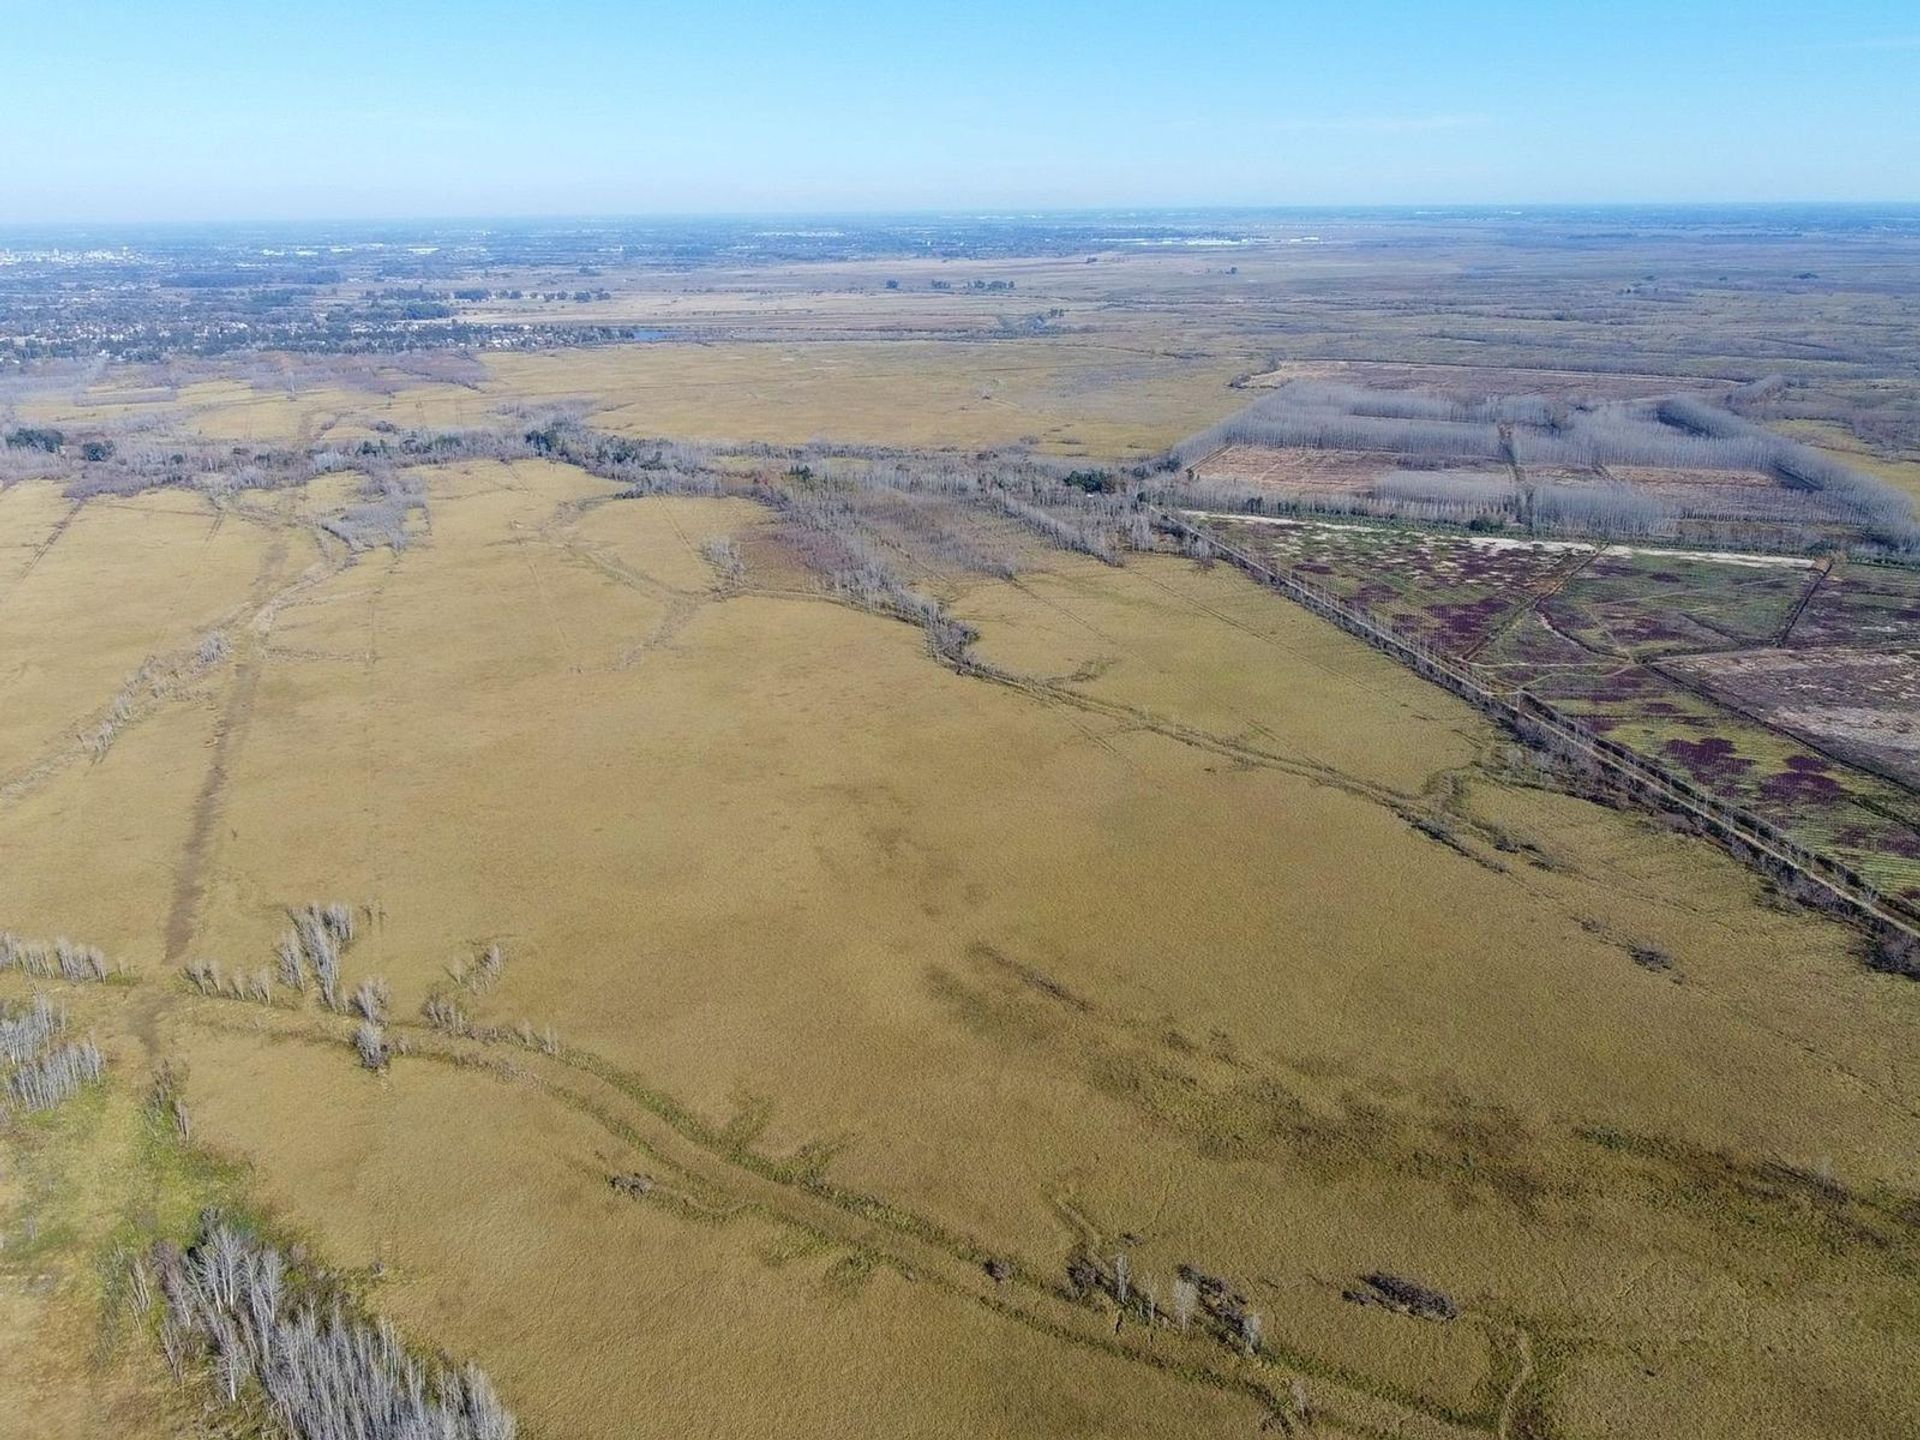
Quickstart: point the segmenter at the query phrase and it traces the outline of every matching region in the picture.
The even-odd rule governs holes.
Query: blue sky
[[[248,219],[1088,206],[1920,199],[1920,7],[1908,3],[1368,3],[1364,0],[1056,3],[648,3],[349,0],[272,4],[0,1],[0,221]]]

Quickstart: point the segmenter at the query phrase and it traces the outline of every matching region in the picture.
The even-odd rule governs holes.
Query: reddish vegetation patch
[[[1778,728],[1800,736],[1828,752],[1920,786],[1920,654],[1891,650],[1793,647],[1675,660],[1671,668],[1717,696]]]
[[[1668,756],[1678,761],[1696,776],[1705,779],[1723,779],[1739,775],[1753,768],[1753,762],[1738,755],[1733,741],[1720,737],[1713,737],[1698,741],[1690,741],[1678,738],[1668,740],[1663,748]]]
[[[1823,800],[1840,796],[1844,788],[1825,771],[1824,763],[1808,756],[1793,756],[1787,761],[1788,769],[1775,774],[1763,782],[1761,792],[1764,797],[1777,803],[1786,804]]]
[[[1581,557],[1575,552],[1520,546],[1486,546],[1463,536],[1437,535],[1378,526],[1302,524],[1280,526],[1226,523],[1233,541],[1281,569],[1311,577],[1331,591],[1358,604],[1399,631],[1458,655],[1477,649],[1527,603],[1529,596]]]
[[[1397,630],[1466,656],[1501,686],[1526,690],[1580,720],[1589,729],[1660,761],[1716,794],[1859,868],[1890,894],[1909,886],[1920,858],[1920,830],[1900,817],[1920,807],[1881,777],[1780,743],[1790,731],[1842,758],[1858,754],[1888,774],[1915,760],[1872,715],[1894,710],[1920,714],[1920,659],[1894,654],[1884,635],[1920,636],[1920,574],[1876,569],[1840,604],[1827,597],[1828,581],[1808,606],[1849,625],[1863,616],[1882,626],[1879,651],[1770,649],[1817,575],[1806,567],[1735,565],[1688,557],[1609,554],[1485,544],[1463,535],[1425,534],[1386,526],[1231,524],[1233,542],[1352,601]],[[1529,600],[1564,578],[1564,586],[1525,615]]]

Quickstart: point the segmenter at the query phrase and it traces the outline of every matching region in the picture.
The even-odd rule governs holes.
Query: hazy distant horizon
[[[1221,0],[1172,9],[1139,0],[901,8],[858,0],[792,8],[754,0],[692,8],[562,0],[536,11],[495,0],[401,6],[334,0],[294,9],[191,0],[161,10],[112,0],[82,7],[13,0],[3,10],[10,59],[8,183],[0,193],[0,225],[599,215],[650,216],[1012,211],[1160,206],[1889,203],[1920,198],[1920,115],[1910,101],[1920,36],[1909,6],[1858,0],[1822,7],[1715,0],[1674,10],[1643,0],[1548,15],[1515,0],[1442,8],[1396,3],[1327,8]]]
[[[541,212],[373,214],[247,215],[165,218],[60,218],[26,221],[0,220],[0,239],[80,232],[123,233],[187,233],[209,231],[441,230],[476,234],[488,230],[799,224],[869,226],[994,222],[1005,223],[1135,222],[1170,226],[1297,220],[1567,220],[1587,216],[1599,221],[1752,217],[1781,219],[1856,216],[1920,221],[1920,198],[1876,200],[1827,199],[1650,201],[1612,200],[1537,202],[1467,201],[1386,203],[1136,204],[1066,206],[932,206],[891,209],[765,209],[604,212]]]

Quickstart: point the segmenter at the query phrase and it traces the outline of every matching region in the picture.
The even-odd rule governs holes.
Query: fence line
[[[1707,832],[1728,845],[1737,843],[1766,856],[1797,877],[1822,889],[1871,921],[1911,934],[1920,934],[1920,911],[1899,897],[1885,895],[1857,871],[1837,859],[1806,848],[1765,819],[1724,800],[1646,756],[1595,733],[1581,721],[1529,693],[1503,691],[1474,663],[1442,652],[1308,580],[1252,556],[1176,512],[1149,504],[1144,508],[1156,526],[1201,541],[1248,574],[1494,717],[1530,743],[1546,737],[1600,768],[1657,808],[1681,811],[1701,823]]]

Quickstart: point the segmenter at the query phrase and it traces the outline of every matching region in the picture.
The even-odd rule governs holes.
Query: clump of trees
[[[55,455],[61,453],[66,441],[65,435],[59,430],[53,428],[20,426],[7,431],[3,440],[8,449],[33,450]]]
[[[15,1009],[0,1003],[0,1060],[9,1066],[17,1066],[36,1057],[66,1030],[67,1016],[64,1006],[57,1007],[43,994],[36,991],[24,1009]]]
[[[1255,1355],[1264,1345],[1263,1319],[1244,1296],[1223,1279],[1182,1263],[1162,1305],[1160,1281],[1150,1275],[1137,1275],[1125,1251],[1104,1260],[1082,1249],[1069,1259],[1067,1270],[1068,1292],[1079,1299],[1103,1294],[1119,1308],[1121,1315],[1148,1326],[1167,1326],[1187,1335],[1197,1322],[1220,1341]]]
[[[372,472],[363,488],[363,499],[318,520],[321,529],[344,543],[353,555],[387,546],[397,552],[405,550],[410,542],[409,521],[416,513],[424,515],[428,508],[426,479],[411,471],[380,468]]]
[[[1089,555],[1109,565],[1120,564],[1112,538],[1112,527],[1086,515],[1069,518],[1053,511],[1001,493],[994,497],[1002,512],[1032,530],[1057,548]]]
[[[92,1038],[66,1040],[68,1021],[66,1011],[37,992],[22,1010],[0,1004],[0,1065],[5,1071],[4,1091],[10,1108],[38,1111],[54,1108],[104,1076],[105,1059]]]
[[[8,1078],[8,1091],[13,1102],[26,1110],[50,1109],[77,1094],[85,1085],[98,1081],[105,1072],[105,1060],[91,1038],[77,1042],[64,1044],[17,1068]]]
[[[798,541],[796,549],[825,579],[832,590],[855,605],[923,627],[931,650],[938,658],[961,661],[978,633],[948,614],[942,601],[913,588],[899,576],[879,546],[874,544],[857,508],[843,496],[775,491],[766,498],[784,517]]]
[[[1742,444],[1758,457],[1755,467],[1773,474],[1791,489],[1823,493],[1837,500],[1850,515],[1868,525],[1898,533],[1911,530],[1915,519],[1908,499],[1890,485],[1810,448],[1770,432],[1752,421],[1692,397],[1676,396],[1659,401],[1654,410],[1660,421],[1691,436]]]
[[[326,1287],[272,1243],[209,1214],[196,1241],[186,1249],[164,1242],[138,1263],[130,1292],[140,1313],[157,1308],[161,1345],[177,1380],[201,1374],[219,1406],[242,1423],[268,1422],[298,1440],[514,1440],[518,1426],[483,1370],[420,1358],[410,1351],[387,1321],[362,1318],[344,1293]]]
[[[25,940],[10,931],[0,931],[0,971],[15,970],[34,978],[61,979],[76,983],[95,983],[107,981],[113,969],[99,947],[72,941],[61,935],[50,944]]]
[[[1698,397],[1675,396],[1651,402],[1607,401],[1573,404],[1527,396],[1469,400],[1410,391],[1380,392],[1304,379],[1279,386],[1220,423],[1173,447],[1172,459],[1188,467],[1224,445],[1363,451],[1398,458],[1405,467],[1471,461],[1508,466],[1521,481],[1529,467],[1586,470],[1604,478],[1606,466],[1643,466],[1683,470],[1746,471],[1772,476],[1792,498],[1778,506],[1759,505],[1764,517],[1811,522],[1837,521],[1860,527],[1874,543],[1896,548],[1920,548],[1920,530],[1907,497],[1883,482]],[[1507,496],[1464,492],[1459,484],[1416,485],[1396,471],[1371,496],[1386,512],[1431,519],[1403,506],[1465,506],[1565,529],[1594,528],[1621,534],[1661,533],[1673,514],[1671,503],[1626,486],[1517,487]],[[1760,500],[1758,495],[1742,494],[1742,504]]]
[[[183,968],[183,975],[199,994],[273,1003],[276,983],[298,996],[304,995],[310,982],[317,985],[324,1005],[337,1012],[350,1009],[373,1021],[381,1020],[388,1000],[385,981],[366,978],[350,997],[343,994],[341,955],[358,930],[354,910],[342,901],[325,904],[313,903],[288,912],[292,924],[276,944],[274,966],[262,966],[249,973],[237,971],[223,981],[219,961],[200,958],[189,961]]]
[[[628,485],[632,494],[671,493],[718,494],[723,488],[722,478],[710,472],[710,452],[703,447],[664,439],[638,439],[595,432],[574,415],[559,415],[525,431],[522,437],[531,454],[575,465],[597,476]]]

